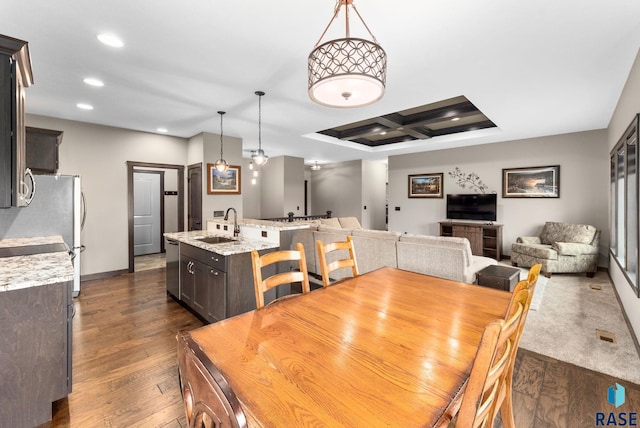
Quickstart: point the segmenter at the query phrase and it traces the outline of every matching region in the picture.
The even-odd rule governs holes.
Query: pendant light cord
[[[261,150],[261,101],[262,95],[259,94],[259,150]]]
[[[315,45],[314,49],[318,47],[330,27],[336,18],[340,10],[340,8],[344,3],[345,9],[345,28],[346,38],[350,38],[349,17],[348,7],[351,6],[355,12],[369,34],[374,42],[374,43],[378,44],[377,40],[362,17],[353,3],[343,0],[338,0],[334,13],[331,19],[318,40]]]
[[[226,113],[224,112],[220,111],[218,112],[220,115],[220,144],[221,147],[220,152],[220,159],[223,159],[223,115]]]

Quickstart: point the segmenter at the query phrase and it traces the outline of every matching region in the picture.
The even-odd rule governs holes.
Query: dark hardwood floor
[[[73,391],[68,398],[54,404],[54,418],[46,427],[185,427],[186,423],[178,381],[176,357],[176,333],[181,329],[194,329],[204,324],[165,294],[165,269],[157,269],[83,283],[80,296],[75,301],[76,314],[73,321]]]
[[[166,295],[164,268],[83,283],[82,293],[75,301],[76,315],[74,319],[73,350],[73,392],[69,397],[54,404],[53,421],[43,427],[186,427],[177,375],[175,334],[181,329],[192,329],[203,325],[198,319]],[[547,428],[562,427],[579,428],[595,426],[596,412],[635,412],[640,412],[640,386],[584,369],[521,349],[518,353],[514,375],[514,399],[517,428]],[[626,387],[626,403],[617,409],[607,402],[607,389],[617,382]]]

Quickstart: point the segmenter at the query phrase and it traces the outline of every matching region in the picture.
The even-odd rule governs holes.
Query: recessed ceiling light
[[[86,78],[82,81],[86,84],[91,86],[100,87],[104,86],[104,82],[101,81],[101,80],[94,78]]]
[[[380,135],[385,135],[388,133],[386,131],[382,131],[381,133],[380,131]]]
[[[120,38],[113,34],[109,33],[102,33],[97,36],[97,37],[99,41],[106,45],[111,47],[120,48],[124,46],[123,42]]]
[[[157,128],[157,132],[163,133],[167,133],[169,131],[165,128]]]
[[[78,102],[77,107],[84,110],[93,110],[93,106],[89,104],[83,103],[79,103]]]
[[[453,121],[457,121],[461,119],[458,117],[454,117],[450,120]]]

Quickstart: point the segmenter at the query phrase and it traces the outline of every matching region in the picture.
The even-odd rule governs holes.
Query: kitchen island
[[[52,402],[67,396],[71,391],[71,345],[73,266],[66,246],[61,236],[11,239],[0,239],[0,323],[3,327],[0,331],[0,398],[0,427],[31,427],[50,421],[52,412]]]
[[[237,221],[240,231],[238,238],[233,236],[234,222],[215,219],[207,221],[207,230],[171,233],[164,233],[165,238],[179,242],[179,272],[173,274],[167,265],[167,292],[206,322],[214,322],[256,309],[251,258],[251,251],[255,249],[261,254],[290,247],[292,233],[296,230],[309,227],[309,223],[286,223],[244,219]],[[269,301],[290,292],[285,288],[267,292],[264,300]],[[177,286],[169,282],[179,280]],[[274,272],[265,271],[265,274],[273,274]]]

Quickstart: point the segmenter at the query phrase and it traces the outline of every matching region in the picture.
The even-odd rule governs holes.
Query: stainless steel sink
[[[199,238],[201,237],[194,238],[202,242],[213,244],[224,243],[233,242],[237,241],[234,239],[225,237],[217,236],[208,236],[210,237],[205,237]]]

